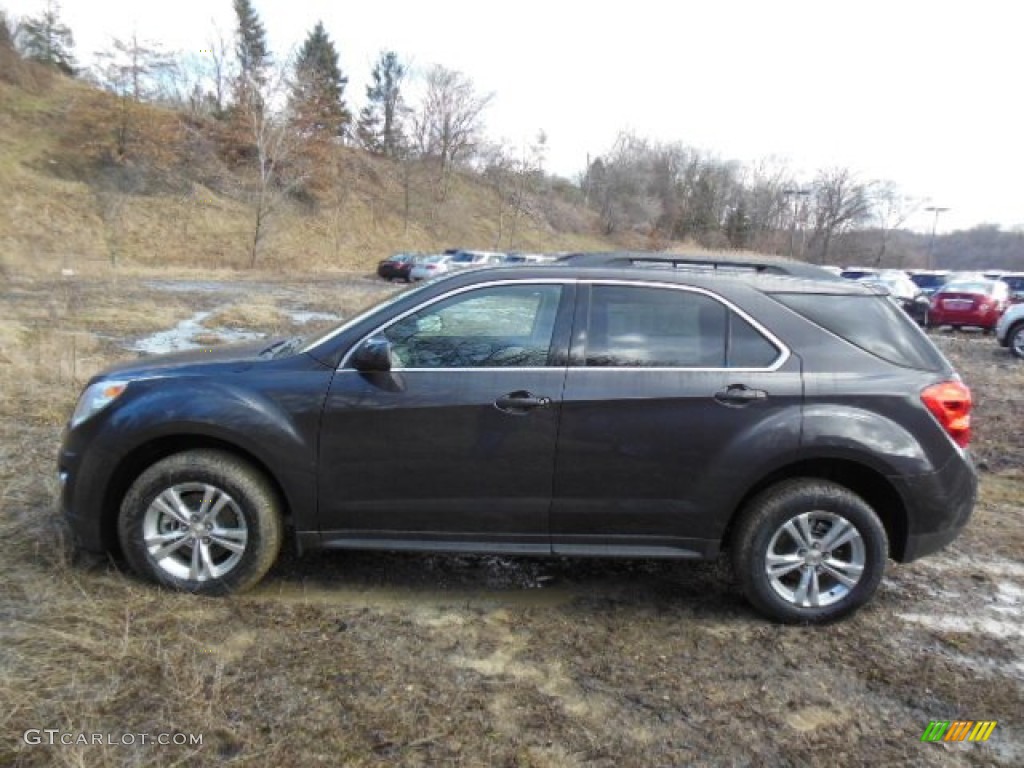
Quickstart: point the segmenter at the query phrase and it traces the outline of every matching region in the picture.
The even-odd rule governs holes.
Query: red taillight
[[[961,382],[947,381],[929,387],[922,391],[921,396],[922,401],[956,443],[962,447],[966,447],[970,440],[970,415],[972,408],[972,400],[969,388]]]

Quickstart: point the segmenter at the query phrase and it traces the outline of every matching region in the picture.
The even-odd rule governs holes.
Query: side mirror
[[[363,342],[354,353],[352,359],[352,365],[356,370],[364,372],[385,372],[391,370],[392,362],[392,347],[391,342],[384,338],[374,337]]]

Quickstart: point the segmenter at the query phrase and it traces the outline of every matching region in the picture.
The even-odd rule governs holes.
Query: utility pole
[[[927,266],[930,270],[934,268],[934,254],[933,252],[937,226],[937,222],[940,214],[951,209],[947,207],[929,206],[923,209],[927,212],[932,212],[934,215],[933,220],[933,224],[927,252]]]
[[[799,207],[799,201],[801,197],[805,198],[810,195],[811,191],[809,188],[803,188],[795,187],[781,190],[785,196],[793,200],[793,213],[791,223],[789,257],[794,259],[795,249],[795,239],[797,218]]]

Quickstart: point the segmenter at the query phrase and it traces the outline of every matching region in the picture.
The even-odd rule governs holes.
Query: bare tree
[[[253,179],[251,186],[251,197],[255,207],[248,266],[255,267],[261,246],[266,236],[269,220],[289,194],[305,182],[308,174],[308,164],[301,162],[299,157],[303,139],[301,132],[286,114],[274,111],[269,105],[282,102],[286,87],[286,73],[290,65],[282,65],[261,83],[253,79],[239,92],[248,95],[248,101],[239,105],[236,117],[247,131],[247,139],[251,148]]]
[[[591,201],[600,216],[604,233],[608,235],[621,231],[638,230],[651,231],[661,209],[662,205],[651,185],[650,161],[652,156],[650,144],[644,139],[628,132],[620,132],[612,149],[607,155],[595,159],[588,170],[586,183]]]
[[[511,200],[512,217],[510,222],[509,247],[515,248],[517,230],[520,220],[529,210],[529,201],[539,192],[538,188],[544,178],[544,166],[547,150],[547,134],[541,129],[531,143],[522,147],[520,157],[514,168],[515,176],[514,193]]]
[[[13,17],[9,17],[6,11],[0,8],[0,49],[14,50],[14,42],[17,37],[18,31],[18,27],[16,21]]]
[[[209,69],[211,102],[214,109],[214,115],[219,118],[223,116],[227,107],[227,98],[231,83],[237,75],[235,68],[235,61],[231,43],[223,31],[214,22],[207,49],[202,52],[209,57]]]
[[[496,205],[496,230],[494,247],[498,249],[503,238],[505,229],[505,221],[509,205],[513,183],[515,161],[512,150],[506,141],[484,144],[480,150],[482,165],[482,177],[495,193]]]
[[[820,171],[814,182],[812,215],[814,220],[814,230],[811,240],[811,248],[817,250],[819,263],[828,263],[830,248],[835,237],[869,218],[871,214],[871,202],[869,186],[859,181],[850,170],[843,168],[833,168]]]
[[[442,201],[447,195],[451,173],[456,164],[470,155],[476,147],[482,127],[482,115],[494,94],[478,94],[471,80],[460,72],[433,65],[425,75],[426,87],[421,103],[413,118],[413,134],[420,154],[438,160],[438,196]]]
[[[881,265],[886,257],[892,231],[898,229],[905,223],[907,219],[917,211],[920,205],[920,201],[901,192],[893,181],[881,181],[874,184],[872,190],[872,211],[879,230],[879,245],[874,261],[875,265]]]

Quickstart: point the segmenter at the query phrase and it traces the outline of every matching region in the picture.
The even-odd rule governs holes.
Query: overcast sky
[[[371,3],[316,0],[253,0],[278,57],[296,46],[321,18],[340,53],[342,71],[349,76],[348,102],[361,108],[369,73],[380,50],[392,49],[421,69],[435,62],[462,71],[495,99],[486,114],[488,135],[519,143],[544,130],[548,137],[548,170],[574,179],[590,157],[608,151],[620,129],[655,139],[682,142],[747,164],[772,156],[785,160],[805,182],[824,166],[848,166],[866,179],[887,178],[927,204],[951,208],[938,219],[939,232],[990,222],[1009,228],[1024,225],[1024,108],[1020,104],[1024,71],[1024,4],[1013,0],[860,0],[840,3],[817,0],[625,0],[519,0],[513,3],[460,0],[380,0]],[[79,62],[90,63],[88,52],[107,47],[112,36],[127,37],[133,31],[170,49],[197,51],[207,46],[214,22],[230,33],[234,24],[231,0],[64,0],[63,17],[75,33]],[[0,7],[16,15],[36,14],[45,0],[0,0]],[[921,212],[907,224],[921,231],[931,230],[932,214]]]

